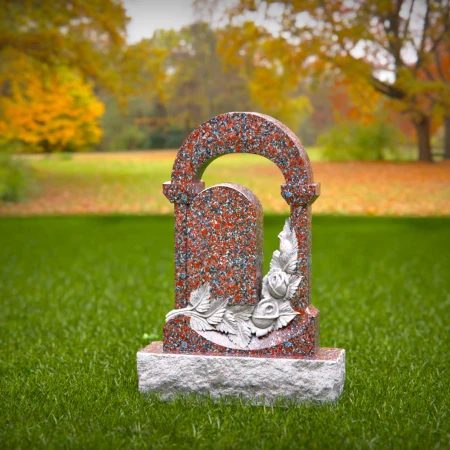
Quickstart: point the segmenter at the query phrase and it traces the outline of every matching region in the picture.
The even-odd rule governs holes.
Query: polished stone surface
[[[286,127],[275,119],[261,114],[236,112],[219,115],[202,124],[191,133],[181,147],[174,162],[171,180],[163,185],[163,192],[174,205],[175,229],[175,310],[171,311],[164,329],[164,351],[176,353],[254,356],[270,356],[288,358],[314,355],[319,350],[319,313],[311,303],[311,205],[320,194],[320,185],[314,182],[310,161],[299,139]],[[294,257],[289,272],[280,273],[280,277],[290,277],[291,295],[279,301],[268,292],[264,293],[262,270],[263,214],[261,205],[255,195],[243,186],[231,183],[225,183],[205,188],[201,178],[204,171],[213,160],[227,153],[249,153],[263,156],[277,165],[286,179],[281,188],[281,194],[291,208],[288,230],[293,234],[295,242]],[[210,291],[211,309],[222,306],[221,301],[227,300],[229,317],[232,305],[257,305],[272,300],[271,309],[289,312],[289,307],[297,317],[286,320],[285,327],[274,325],[268,335],[247,320],[239,322],[242,326],[237,331],[233,321],[222,327],[222,333],[207,323],[205,315],[191,311],[190,297],[196,292],[207,287]],[[187,312],[184,317],[176,314],[176,309]],[[276,271],[272,270],[266,277],[277,277]],[[224,332],[233,328],[237,334]],[[289,257],[288,251],[283,257]]]
[[[255,113],[231,112],[214,117],[193,130],[181,147],[175,159],[170,182],[163,183],[163,193],[174,206],[175,276],[174,308],[167,313],[162,342],[156,343],[138,352],[139,390],[159,392],[166,400],[180,394],[192,393],[209,395],[214,398],[227,397],[241,397],[255,404],[271,404],[280,398],[296,401],[333,401],[342,393],[345,377],[345,350],[321,348],[319,344],[319,312],[311,303],[311,206],[320,194],[320,184],[314,182],[311,164],[302,143],[288,128],[273,118]],[[230,153],[248,153],[265,157],[277,165],[285,179],[279,191],[290,207],[290,214],[278,236],[280,241],[279,249],[274,249],[269,272],[263,277],[263,212],[260,202],[253,193],[243,186],[232,183],[224,183],[206,188],[201,178],[208,165],[220,156]]]

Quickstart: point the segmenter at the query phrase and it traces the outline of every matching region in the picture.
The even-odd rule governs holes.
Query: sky
[[[194,14],[193,0],[123,0],[123,5],[125,6],[127,14],[131,19],[128,25],[128,33],[127,40],[130,44],[135,43],[144,38],[151,38],[155,30],[160,29],[179,29],[194,22],[200,18]],[[266,20],[263,11],[255,13],[247,13],[245,18],[267,27],[269,31],[276,31],[276,27],[270,20]],[[220,0],[218,9],[214,10],[213,20],[213,25],[220,25],[225,9],[234,1],[232,0]],[[275,16],[282,11],[273,4],[270,10]]]
[[[151,38],[155,29],[171,29],[169,28],[179,29],[195,21],[194,11],[192,5],[192,0],[124,0],[123,3],[131,20],[128,26],[128,42],[133,43],[137,42],[143,38]]]

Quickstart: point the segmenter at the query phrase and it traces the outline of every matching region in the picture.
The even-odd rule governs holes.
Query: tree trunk
[[[444,118],[444,159],[450,159],[450,115],[446,115]]]
[[[425,161],[432,162],[431,144],[430,133],[430,120],[428,116],[423,116],[418,120],[414,120],[413,122],[416,130],[418,142],[419,157],[419,161]]]

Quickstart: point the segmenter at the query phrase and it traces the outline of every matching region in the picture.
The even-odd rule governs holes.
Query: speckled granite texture
[[[204,190],[193,198],[188,214],[187,225],[189,238],[186,243],[186,253],[189,259],[187,267],[187,291],[191,292],[199,286],[207,282],[211,284],[211,297],[227,299],[229,304],[255,304],[259,302],[262,279],[263,251],[263,211],[260,202],[251,191],[240,185],[231,183],[223,183]]]
[[[299,316],[286,327],[272,332],[266,336],[254,339],[246,349],[233,346],[224,334],[216,331],[196,331],[191,328],[188,318],[181,316],[168,321],[164,328],[164,351],[176,353],[253,356],[276,356],[286,358],[312,357],[319,349],[318,311],[310,304],[311,294],[310,274],[311,256],[311,205],[320,194],[320,185],[313,182],[312,168],[306,152],[297,137],[281,123],[270,117],[254,113],[228,113],[213,118],[193,131],[179,150],[173,168],[171,181],[163,184],[163,192],[174,205],[175,211],[175,308],[187,308],[190,293],[208,281],[211,287],[211,298],[227,299],[228,304],[257,304],[261,297],[262,263],[262,208],[257,198],[245,187],[230,183],[221,184],[205,189],[201,177],[207,166],[216,158],[226,153],[250,153],[264,156],[276,164],[283,174],[286,182],[281,188],[281,194],[291,208],[291,223],[298,242],[298,253],[296,275],[303,278],[290,303]]]
[[[237,397],[256,405],[272,405],[278,400],[286,400],[290,402],[315,401],[324,402],[335,401],[343,391],[345,376],[345,351],[341,349],[321,349],[313,359],[295,359],[263,358],[174,354],[163,352],[162,342],[155,342],[137,353],[139,384],[139,391],[144,392],[155,392],[160,394],[163,399],[169,400],[179,395],[197,394],[207,396],[215,399]]]
[[[176,284],[175,303],[177,308],[185,307],[188,302],[187,270],[188,258],[186,251],[186,244],[189,238],[189,229],[187,222],[191,203],[195,197],[204,187],[201,177],[204,171],[211,162],[222,155],[232,153],[250,153],[265,157],[275,163],[283,174],[286,182],[281,188],[283,196],[291,207],[291,218],[299,243],[298,272],[306,278],[292,302],[295,307],[306,308],[310,303],[311,294],[310,281],[311,217],[310,206],[320,194],[320,185],[313,182],[312,168],[307,154],[298,138],[285,126],[271,117],[254,113],[227,113],[213,118],[196,128],[188,137],[178,152],[173,168],[171,181],[163,184],[163,192],[175,207],[175,278]]]
[[[171,181],[163,184],[163,193],[174,206],[175,228],[175,309],[167,313],[163,342],[156,342],[137,353],[140,391],[156,391],[166,399],[187,393],[207,394],[213,397],[238,396],[255,404],[271,404],[280,397],[294,401],[314,400],[321,401],[335,400],[342,393],[345,377],[345,350],[319,347],[319,312],[311,303],[311,205],[320,194],[320,184],[314,183],[311,164],[301,143],[291,131],[273,118],[255,113],[228,113],[213,118],[193,131],[180,148],[173,166]],[[214,159],[228,153],[251,153],[266,157],[278,166],[285,179],[280,193],[290,206],[291,214],[279,236],[280,248],[273,253],[270,272],[263,277],[263,212],[259,200],[246,187],[231,183],[224,183],[206,188],[200,176]]]
[[[224,334],[213,331],[205,331],[197,332],[190,327],[188,318],[181,316],[170,321],[164,326],[164,352],[212,355],[267,357],[271,356],[280,358],[303,359],[313,356],[318,350],[318,324],[316,318],[318,310],[311,306],[304,311],[304,316],[298,316],[284,328],[270,333],[263,337],[253,339],[247,349],[240,349],[230,343]]]

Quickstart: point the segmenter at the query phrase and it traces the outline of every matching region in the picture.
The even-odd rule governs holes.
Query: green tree
[[[176,39],[167,58],[167,89],[165,94],[168,113],[174,123],[189,131],[202,122],[217,114],[235,109],[240,110],[248,110],[251,106],[250,94],[244,78],[239,73],[233,72],[224,68],[217,51],[217,38],[215,33],[206,23],[196,23],[176,33]]]
[[[200,123],[217,114],[233,110],[252,110],[249,90],[245,79],[237,72],[224,68],[217,50],[217,35],[206,23],[197,23],[179,30],[157,30],[152,38],[143,40],[128,50],[130,65],[139,65],[138,70],[130,70],[134,77],[133,85],[125,117],[149,135],[151,147],[158,146],[179,145],[191,130]],[[139,91],[139,98],[134,94]]]

